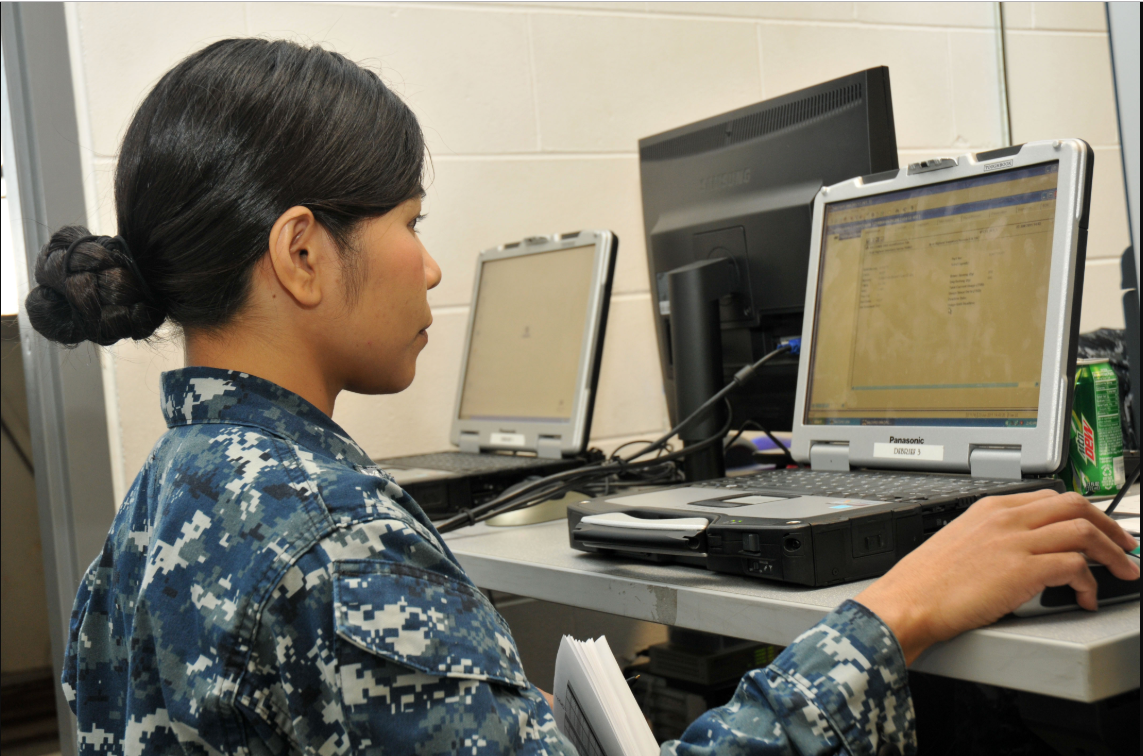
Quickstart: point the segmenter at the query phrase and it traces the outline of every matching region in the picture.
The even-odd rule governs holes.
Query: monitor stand
[[[735,290],[739,277],[737,267],[730,258],[721,257],[688,264],[667,273],[671,345],[674,368],[677,419],[681,422],[724,386],[719,299]],[[722,444],[716,444],[684,458],[683,469],[687,482],[725,477],[725,463]],[[679,436],[685,447],[692,446],[718,433],[727,419],[726,407],[720,404],[681,430]]]

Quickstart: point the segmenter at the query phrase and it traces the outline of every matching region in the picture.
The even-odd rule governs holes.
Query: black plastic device
[[[809,256],[813,202],[819,188],[857,176],[898,169],[898,162],[888,69],[880,66],[639,140],[640,169],[649,272],[661,365],[672,426],[687,414],[676,406],[676,371],[692,367],[701,373],[713,370],[691,354],[679,355],[671,328],[670,295],[672,271],[709,260],[725,259],[734,265],[730,291],[718,295],[718,325],[708,337],[705,351],[721,358],[721,369],[712,368],[724,386],[738,370],[776,348],[782,339],[801,335]],[[731,397],[735,422],[753,419],[773,431],[791,429],[797,378],[797,357],[774,359],[750,390]]]
[[[921,473],[867,472],[866,483],[883,478],[886,484],[915,492],[898,501],[871,502],[799,486],[793,480],[783,485],[770,478],[756,484],[747,476],[691,485],[677,507],[641,506],[638,493],[599,498],[568,506],[569,543],[576,550],[657,562],[688,564],[715,571],[816,587],[880,576],[931,535],[985,495],[1003,495],[1045,489],[1063,492],[1063,484],[1055,479],[997,480]],[[662,530],[610,527],[583,521],[586,516],[619,513],[650,521],[687,517],[707,521],[689,530]],[[746,508],[735,503],[740,497],[763,495],[783,500],[769,504],[773,514],[766,517],[743,515]],[[827,500],[821,514],[796,514],[808,497]],[[920,491],[931,485],[945,490],[926,495]]]

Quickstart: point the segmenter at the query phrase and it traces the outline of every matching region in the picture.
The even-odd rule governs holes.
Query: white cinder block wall
[[[436,319],[413,386],[397,397],[342,396],[334,416],[374,457],[445,449],[476,255],[481,249],[532,234],[599,226],[614,229],[622,240],[593,432],[601,447],[666,428],[648,290],[636,151],[638,138],[878,64],[890,66],[900,162],[995,147],[1003,142],[994,4],[986,3],[649,3],[377,4],[70,3],[68,11],[90,216],[98,233],[115,233],[112,178],[118,143],[136,105],[162,73],[185,55],[221,37],[256,35],[323,44],[379,71],[419,114],[434,161],[422,237],[445,271],[442,285],[429,295]],[[1117,259],[1128,241],[1108,44],[1102,3],[1006,3],[1009,101],[1014,141],[1073,136],[1089,140],[1097,153],[1083,327],[1122,326]],[[105,355],[120,494],[164,428],[157,400],[158,374],[181,363],[180,345],[175,336],[153,344],[120,344]]]

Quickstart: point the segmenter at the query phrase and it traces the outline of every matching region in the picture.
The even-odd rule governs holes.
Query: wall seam
[[[534,33],[531,13],[525,13],[527,43],[528,47],[529,75],[533,105],[534,126],[536,131],[536,151],[543,152],[542,141],[538,82],[534,44]]]
[[[958,112],[956,105],[957,101],[954,77],[954,64],[952,48],[952,37],[951,33],[946,33],[946,54],[948,63],[947,72],[947,83],[950,99],[949,104],[952,115],[952,144],[956,145],[960,139]]]
[[[1008,33],[1017,36],[1049,36],[1083,38],[1103,38],[1107,37],[1107,32],[1092,31],[1086,30],[1059,30],[1037,29],[1008,29]]]
[[[638,159],[638,153],[634,151],[626,152],[563,152],[548,151],[544,152],[494,153],[456,153],[444,155],[440,154],[433,156],[434,162],[456,162],[544,160],[549,161],[593,159],[594,160],[611,160]]]
[[[762,33],[763,26],[760,22],[755,25],[755,33],[757,49],[759,70],[760,96],[762,100],[766,100],[765,74],[764,57]]]
[[[489,4],[445,3],[361,3],[331,2],[326,5],[345,5],[416,9],[421,10],[456,10],[474,12],[509,14],[525,12],[536,15],[561,15],[568,16],[674,20],[687,21],[706,21],[718,23],[737,24],[771,23],[782,25],[805,25],[853,28],[879,28],[948,30],[952,29],[970,31],[989,32],[990,27],[952,24],[907,24],[864,21],[855,17],[850,20],[807,19],[791,19],[745,16],[725,16],[710,14],[673,13],[653,11],[625,11],[594,8],[565,8],[528,6],[526,12],[514,7]]]

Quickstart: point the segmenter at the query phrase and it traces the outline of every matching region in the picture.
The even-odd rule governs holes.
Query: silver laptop
[[[886,181],[855,180],[823,189],[815,201],[811,259],[793,430],[793,455],[816,470],[847,470],[855,467],[968,473],[975,477],[1012,479],[1052,473],[1064,466],[1082,287],[1092,166],[1092,150],[1081,140],[1061,140],[915,164]]]
[[[588,441],[618,241],[612,231],[586,230],[577,232],[529,238],[483,251],[477,261],[472,302],[450,432],[456,450],[378,460],[378,464],[395,478],[431,514],[454,511],[477,504],[526,476],[547,474],[577,465]]]
[[[615,523],[591,518],[602,513],[619,523],[619,514],[660,521],[667,517],[702,517],[707,539],[687,542],[692,550],[705,546],[708,567],[817,585],[880,574],[924,538],[982,496],[1062,485],[1046,476],[1063,467],[1073,384],[1093,160],[1090,146],[1079,140],[1058,140],[916,163],[903,170],[858,178],[820,190],[816,198],[792,442],[793,457],[810,468],[774,470],[630,496],[612,496],[568,512],[573,546],[590,550],[638,551]],[[794,554],[783,544],[796,542],[802,558],[825,531],[854,532],[844,560],[836,566],[783,576],[784,559]],[[723,528],[729,528],[729,544],[758,544],[761,552],[772,535],[778,557],[764,558],[742,545],[723,546]],[[858,534],[857,510],[884,531]],[[814,558],[833,558],[820,544]]]

